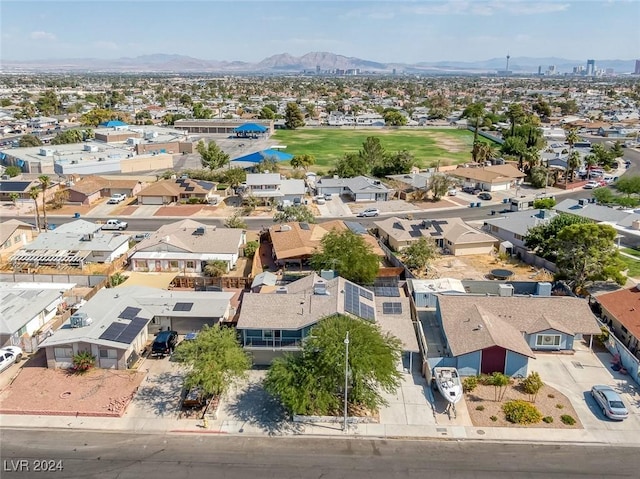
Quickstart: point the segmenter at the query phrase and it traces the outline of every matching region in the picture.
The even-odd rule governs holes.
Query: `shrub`
[[[245,256],[249,258],[253,258],[255,254],[259,247],[259,243],[256,241],[251,241],[246,244],[244,250]]]
[[[555,395],[550,393],[550,394],[547,395],[548,398],[555,398]]]
[[[558,409],[563,409],[564,407],[563,405],[558,403],[559,404],[557,404],[554,406]]]
[[[94,367],[96,359],[89,351],[81,351],[74,355],[72,360],[73,366],[73,370],[79,373],[83,373]]]
[[[561,416],[561,420],[563,424],[568,425],[574,425],[576,422],[576,420],[570,415],[565,414]]]
[[[546,416],[542,418],[542,421],[548,424],[552,423],[554,421],[553,417],[550,416]]]
[[[478,405],[475,409],[478,411],[484,411],[485,407],[482,405]]]
[[[522,387],[525,393],[529,394],[533,402],[535,402],[538,393],[542,388],[545,385],[537,372],[531,372],[522,382]]]
[[[496,422],[498,420],[497,416],[493,415],[491,417],[490,415],[490,420],[494,422]]]
[[[474,376],[470,376],[463,379],[463,391],[467,393],[474,391],[477,387],[478,383],[478,377]]]
[[[189,204],[199,204],[203,203],[203,199],[195,197],[192,197],[187,200]]]
[[[517,424],[534,424],[540,422],[542,418],[542,415],[538,409],[533,405],[523,400],[512,400],[504,404],[502,408],[508,421]]]

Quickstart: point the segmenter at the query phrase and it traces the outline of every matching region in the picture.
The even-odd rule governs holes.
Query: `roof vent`
[[[291,226],[289,225],[284,224],[280,225],[280,231],[282,232],[287,231],[291,231]]]
[[[205,228],[203,227],[197,227],[194,232],[194,235],[199,236],[203,236],[205,233]]]
[[[582,207],[586,206],[589,202],[589,200],[585,198],[578,200],[578,204],[581,208]]]
[[[313,288],[314,294],[317,295],[328,295],[325,282],[321,280],[318,280],[318,281],[314,283]]]
[[[288,290],[286,286],[280,286],[276,289],[275,293],[278,294],[287,294],[288,292]]]

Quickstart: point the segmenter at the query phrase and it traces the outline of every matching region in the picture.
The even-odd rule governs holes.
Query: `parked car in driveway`
[[[479,199],[489,201],[487,200],[491,200],[492,198],[491,194],[490,194],[486,192],[482,192],[477,195]]]
[[[332,195],[328,193],[326,193],[324,194],[324,198],[327,202],[328,201],[332,200]]]
[[[614,389],[609,386],[603,385],[594,385],[591,390],[591,394],[602,410],[603,414],[607,417],[614,420],[623,420],[627,418],[629,413],[620,396]]]
[[[358,213],[357,217],[375,217],[379,216],[380,212],[377,208],[368,208]]]
[[[19,362],[22,357],[22,351],[20,347],[14,346],[7,346],[0,349],[0,372],[6,369],[14,363]]]
[[[476,195],[481,192],[481,190],[477,188],[469,186],[466,186],[462,188],[462,191],[469,194]]]
[[[126,195],[124,194],[115,194],[111,196],[107,202],[109,204],[118,204],[126,200]]]
[[[162,331],[157,334],[153,342],[151,352],[151,357],[163,357],[172,354],[176,346],[178,338],[178,333],[175,331],[166,330],[168,331]]]
[[[320,205],[322,205],[326,203],[325,197],[322,195],[318,195],[315,199],[316,203]]]

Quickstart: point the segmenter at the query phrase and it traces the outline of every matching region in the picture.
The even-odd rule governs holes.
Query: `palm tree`
[[[51,181],[48,175],[42,175],[38,177],[40,182],[42,190],[42,206],[43,218],[44,228],[46,232],[48,230],[48,226],[46,212],[46,192],[47,188],[51,185]]]
[[[472,154],[473,162],[477,162],[477,150],[476,145],[478,141],[478,131],[480,124],[483,120],[485,115],[485,107],[484,103],[480,102],[476,102],[469,105],[463,112],[462,117],[465,118],[471,119],[474,125],[474,136]]]
[[[570,176],[573,183],[574,178],[574,173],[576,169],[580,167],[580,155],[577,151],[573,151],[568,155],[567,162],[567,173],[565,176],[565,186],[567,183]]]
[[[591,174],[591,170],[593,167],[598,165],[598,161],[595,155],[589,155],[585,157],[585,162],[587,169],[587,179],[589,180],[591,179],[590,174]]]
[[[20,195],[16,192],[12,192],[9,196],[13,204],[14,208],[17,207],[17,201],[20,197]]]
[[[578,141],[579,141],[579,137],[578,137],[576,128],[570,128],[567,133],[566,136],[566,141],[569,145],[570,149],[570,154],[573,149],[574,144]]]
[[[36,227],[39,232],[41,228],[40,221],[40,217],[37,199],[40,193],[40,189],[36,186],[30,188],[29,194],[30,198],[35,201],[34,202],[36,215]]]

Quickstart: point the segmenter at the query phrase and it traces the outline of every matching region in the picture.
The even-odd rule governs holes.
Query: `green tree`
[[[315,164],[315,156],[307,154],[303,154],[301,155],[296,155],[291,159],[290,163],[293,168],[301,168],[307,171],[309,167]]]
[[[534,200],[533,207],[535,209],[552,209],[556,204],[556,200],[553,198],[542,198]]]
[[[507,116],[511,124],[511,136],[514,136],[515,132],[515,129],[518,124],[521,124],[526,117],[526,115],[522,106],[520,103],[513,103],[509,105],[507,112]]]
[[[475,145],[478,141],[479,126],[483,121],[486,113],[485,108],[485,104],[481,102],[477,102],[471,104],[464,109],[462,116],[462,118],[466,118],[471,121],[474,128],[474,135],[473,144]],[[473,160],[475,163],[477,160],[476,156],[473,156]],[[475,148],[472,152],[472,155],[476,154],[475,153]]]
[[[369,136],[364,141],[361,148],[358,153],[359,157],[370,165],[375,165],[382,162],[386,154],[384,147],[383,147],[379,138],[371,136]]]
[[[523,391],[531,396],[531,401],[535,403],[537,395],[544,385],[544,384],[538,372],[531,372],[522,382],[522,387]]]
[[[217,397],[224,395],[237,381],[247,377],[247,372],[251,365],[251,360],[238,341],[235,329],[217,325],[212,327],[205,325],[200,331],[194,340],[181,342],[174,352],[173,360],[192,367],[185,380],[185,388],[200,387],[205,394]]]
[[[503,154],[512,156],[517,158],[519,162],[519,167],[522,168],[523,164],[523,159],[526,154],[527,148],[525,141],[521,138],[512,136],[505,139],[504,143],[500,147],[501,151]]]
[[[225,183],[230,185],[233,188],[237,188],[241,184],[246,181],[246,171],[241,168],[233,167],[235,168],[230,168],[225,171],[223,175],[224,181]]]
[[[200,102],[193,104],[192,111],[193,117],[196,119],[209,119],[213,117],[213,113],[211,109],[207,108]]]
[[[586,285],[590,282],[612,280],[621,285],[625,283],[626,279],[622,272],[626,267],[619,257],[619,253],[615,243],[617,232],[612,226],[604,224],[591,224],[576,224],[565,227],[559,232],[556,242],[557,256],[556,265],[558,269],[556,275],[557,279],[565,279],[569,281],[574,292],[583,293]]]
[[[532,186],[536,188],[540,188],[548,186],[547,183],[548,173],[548,169],[544,167],[540,166],[535,166],[529,170],[529,180]]]
[[[372,175],[379,178],[383,178],[389,175],[408,174],[416,162],[415,158],[411,153],[406,150],[402,150],[397,152],[385,154],[380,163],[376,164],[371,171]]]
[[[229,228],[242,229],[247,229],[247,224],[240,216],[238,212],[236,212],[225,220],[225,226]]]
[[[258,116],[259,119],[267,119],[272,120],[270,119],[275,119],[276,114],[275,113],[269,106],[263,106]]]
[[[392,110],[385,112],[383,116],[386,126],[403,126],[407,124],[407,117],[398,111]]]
[[[213,277],[220,277],[224,275],[228,272],[228,263],[223,260],[207,260],[203,271],[206,276]]]
[[[70,129],[59,133],[51,140],[51,145],[69,144],[73,144],[82,142],[84,140],[84,136],[82,130],[74,129]]]
[[[356,177],[361,175],[365,176],[369,174],[371,166],[367,161],[358,154],[351,153],[347,153],[335,163],[335,172],[339,177],[344,178]]]
[[[13,204],[13,207],[16,208],[17,206],[17,201],[20,197],[20,195],[16,192],[11,192],[9,195],[10,198]]]
[[[48,116],[58,114],[61,108],[61,103],[56,94],[53,90],[47,90],[37,99],[36,103],[36,107],[42,115]]]
[[[228,164],[230,159],[229,155],[219,148],[215,141],[211,141],[205,146],[204,140],[200,140],[195,148],[201,156],[201,162],[204,167],[214,170],[221,168]]]
[[[36,186],[34,186],[30,188],[29,192],[29,196],[34,202],[36,217],[36,227],[39,232],[41,230],[41,226],[39,208],[37,199],[38,199],[40,192],[40,188]]]
[[[640,175],[629,176],[625,175],[618,179],[614,184],[616,190],[629,196],[634,195],[640,195]]]
[[[341,232],[331,231],[322,238],[320,250],[311,256],[311,264],[315,271],[326,270],[334,270],[344,278],[359,284],[372,284],[379,271],[379,259],[370,246],[361,235],[357,235],[349,230]]]
[[[576,224],[587,224],[592,222],[589,219],[573,215],[560,213],[548,221],[529,228],[525,237],[525,246],[541,257],[554,262],[557,255],[555,240],[561,230],[568,226]]]
[[[565,185],[570,178],[573,183],[574,179],[574,174],[576,170],[580,167],[581,161],[580,154],[575,150],[570,152],[567,158],[567,168],[568,170],[565,175]]]
[[[592,191],[592,197],[596,199],[599,204],[605,205],[616,204],[618,198],[614,194],[610,188],[599,188]]]
[[[291,205],[283,208],[282,211],[279,211],[274,214],[273,221],[278,223],[297,222],[315,223],[315,218],[312,211],[306,205]]]
[[[5,168],[4,174],[5,174],[13,178],[22,174],[22,169],[19,167],[14,165],[10,165]]]
[[[291,129],[296,129],[304,126],[304,116],[295,102],[291,102],[287,104],[285,111],[285,124],[286,128]]]
[[[50,177],[46,175],[42,175],[38,177],[42,191],[42,208],[44,227],[45,231],[48,231],[48,226],[46,208],[46,194],[47,190],[51,184]]]
[[[439,174],[434,174],[429,180],[429,189],[432,193],[433,199],[435,201],[439,201],[442,197],[446,195],[448,190],[454,185],[454,180],[447,175]]]
[[[42,141],[36,136],[31,134],[27,134],[23,136],[22,136],[19,141],[19,146],[23,148],[28,147],[40,146],[42,145]]]
[[[348,365],[348,392],[347,397],[350,407],[375,411],[387,404],[383,394],[395,392],[399,386],[401,375],[396,367],[401,355],[401,343],[397,338],[381,332],[378,326],[370,322],[341,315],[334,315],[320,320],[312,329],[304,343],[301,355],[288,354],[275,360],[268,372],[264,384],[266,390],[280,401],[291,414],[340,415],[344,410],[345,359]],[[344,341],[349,334],[349,353],[347,359]]]
[[[419,240],[402,250],[401,255],[403,263],[410,269],[416,271],[422,271],[428,268],[430,262],[438,256],[438,248],[434,240],[421,237]]]
[[[494,372],[489,377],[487,381],[489,385],[494,386],[494,401],[498,401],[502,400],[506,391],[506,386],[508,386],[510,382],[509,377],[504,374],[500,372]]]
[[[624,152],[621,140],[617,140],[611,149],[611,152],[615,159],[616,158],[620,158],[624,156]]]
[[[252,259],[255,255],[255,254],[259,249],[259,245],[258,241],[250,241],[245,245],[244,249],[244,253],[246,257]]]

